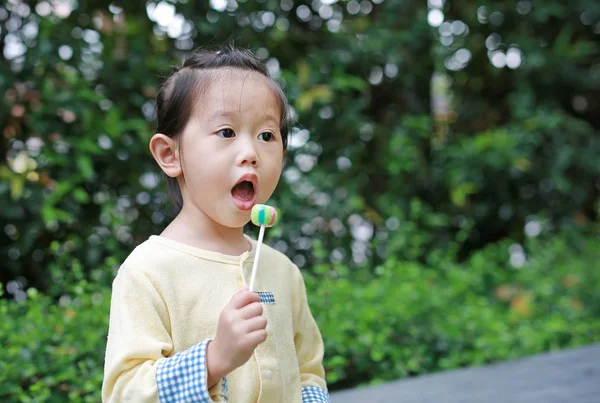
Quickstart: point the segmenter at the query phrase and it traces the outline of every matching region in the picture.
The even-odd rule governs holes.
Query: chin
[[[230,228],[242,228],[251,221],[250,212],[238,211],[237,214],[233,214],[228,217],[224,219],[218,221],[224,226]]]

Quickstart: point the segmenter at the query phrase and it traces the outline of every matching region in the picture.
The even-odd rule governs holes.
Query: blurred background
[[[267,232],[267,242],[289,256],[304,272],[310,303],[325,340],[327,380],[333,390],[521,357],[600,341],[600,2],[593,0],[418,0],[257,0],[112,2],[96,0],[4,1],[0,7],[0,295],[0,401],[99,402],[112,278],[125,257],[151,234],[159,233],[174,215],[165,184],[149,152],[147,143],[154,132],[155,97],[159,84],[188,51],[200,46],[217,47],[227,42],[253,50],[285,90],[299,123],[291,132],[289,152],[280,185],[271,202],[283,211],[282,224]]]

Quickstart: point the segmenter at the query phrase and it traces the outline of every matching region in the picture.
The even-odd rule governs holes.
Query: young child
[[[247,290],[257,243],[243,234],[243,227],[249,222],[252,206],[268,201],[277,184],[282,170],[290,117],[287,100],[281,89],[269,76],[265,66],[248,51],[230,48],[216,52],[196,52],[189,55],[184,64],[167,78],[157,96],[157,132],[150,141],[150,149],[156,161],[167,177],[169,190],[181,211],[159,236],[152,236],[134,250],[121,266],[113,284],[102,396],[104,402],[181,402],[286,403],[329,402],[322,361],[324,348],[322,338],[308,306],[304,283],[299,269],[281,253],[264,244],[255,281],[257,293]]]

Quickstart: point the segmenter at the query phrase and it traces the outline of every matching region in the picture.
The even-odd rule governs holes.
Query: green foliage
[[[600,281],[600,244],[597,239],[567,236],[542,240],[532,239],[524,246],[527,256],[526,263],[518,269],[509,264],[510,250],[521,246],[503,242],[484,248],[461,265],[443,260],[433,267],[392,258],[375,268],[374,272],[349,272],[342,267],[331,269],[323,267],[321,276],[308,279],[310,302],[326,343],[327,380],[334,388],[345,387],[367,382],[380,382],[423,373],[467,366],[475,366],[500,360],[521,357],[551,350],[591,343],[600,340],[600,297],[597,292]]]
[[[0,360],[0,397],[1,401],[22,402],[100,402],[100,387],[102,382],[104,353],[108,323],[108,313],[110,298],[110,291],[107,287],[99,288],[82,281],[73,285],[70,293],[63,296],[58,302],[32,288],[27,291],[28,299],[24,302],[15,302],[0,298],[0,310],[3,318],[11,318],[0,323],[0,341],[3,347],[3,356]]]
[[[356,228],[366,222],[381,238],[391,234],[388,219],[409,220],[415,203],[436,216],[414,223],[421,248],[409,257],[424,261],[431,250],[447,248],[467,224],[470,229],[457,251],[460,260],[491,242],[507,237],[520,241],[525,223],[537,218],[555,229],[598,218],[594,204],[600,195],[600,165],[594,162],[600,151],[597,115],[599,50],[594,41],[599,9],[593,0],[575,0],[563,16],[564,5],[556,0],[539,4],[502,1],[486,4],[461,0],[427,3],[389,1],[337,3],[330,5],[286,1],[240,2],[229,11],[218,11],[204,4],[162,2],[186,20],[178,35],[151,15],[158,2],[120,4],[99,1],[78,4],[64,17],[37,5],[19,7],[14,1],[2,7],[0,67],[0,117],[1,137],[0,188],[0,255],[5,257],[0,282],[19,281],[59,297],[62,285],[79,279],[67,270],[58,275],[47,275],[47,267],[68,268],[71,262],[56,263],[65,253],[80,265],[83,277],[110,285],[111,272],[93,274],[123,260],[134,245],[162,229],[172,216],[164,184],[148,151],[148,141],[153,132],[153,100],[161,80],[186,52],[196,46],[217,46],[229,40],[256,51],[283,86],[298,116],[282,182],[272,201],[286,214],[282,226],[268,235],[304,268],[331,261],[336,249],[349,267],[382,264],[386,256],[367,249],[364,259],[353,259]],[[440,4],[446,20],[437,28],[427,24],[427,14]],[[511,67],[496,67],[490,60],[493,52],[502,52],[506,60],[511,49]],[[316,238],[330,252],[317,259],[308,245]],[[9,56],[17,39],[25,45],[23,56]],[[528,33],[533,25],[537,29],[535,37]]]
[[[280,185],[271,202],[284,213],[281,224],[266,233],[268,239],[307,272],[310,298],[326,340],[328,377],[334,388],[502,359],[599,340],[597,322],[600,304],[593,288],[598,286],[597,226],[600,213],[600,115],[599,2],[591,0],[529,2],[455,0],[414,2],[390,0],[321,2],[276,0],[227,2],[229,9],[218,11],[208,2],[161,1],[186,22],[172,30],[152,14],[159,1],[116,3],[112,1],[72,2],[72,10],[37,2],[14,0],[0,6],[0,258],[1,308],[0,343],[9,352],[0,359],[0,399],[24,401],[97,401],[106,328],[109,288],[116,270],[134,246],[161,230],[173,215],[160,175],[147,148],[154,129],[153,102],[160,82],[185,53],[198,46],[218,46],[228,41],[253,50],[267,63],[298,115]],[[515,270],[524,256],[519,243],[530,260],[521,270]],[[427,19],[442,11],[444,20]]]
[[[483,249],[461,265],[442,259],[433,267],[392,258],[372,271],[353,271],[343,266],[316,266],[316,274],[305,277],[312,311],[320,327],[326,346],[325,364],[329,386],[333,390],[365,383],[375,383],[428,372],[481,364],[600,341],[600,297],[597,292],[600,282],[600,241],[572,233],[559,237],[529,240],[523,247],[527,257],[525,265],[517,269],[508,263],[510,242],[502,242]],[[0,298],[0,312],[7,320],[0,322],[0,344],[5,347],[0,360],[0,400],[24,402],[95,402],[100,400],[104,352],[108,321],[109,289],[81,281],[73,285],[72,292],[56,301],[29,288],[27,302],[15,302]]]

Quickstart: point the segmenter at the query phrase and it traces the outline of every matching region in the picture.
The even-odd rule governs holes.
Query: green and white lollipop
[[[275,208],[264,204],[258,204],[253,207],[251,213],[251,219],[254,224],[260,227],[259,237],[257,243],[256,255],[255,255],[251,277],[249,288],[250,291],[254,291],[254,286],[255,280],[259,259],[261,247],[263,241],[265,229],[267,227],[271,227],[276,224],[279,218],[279,214]]]

